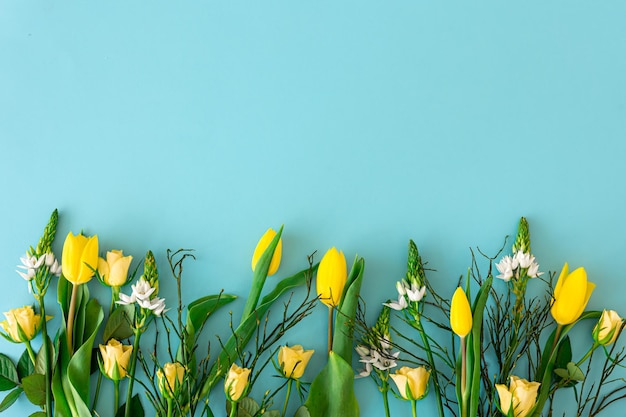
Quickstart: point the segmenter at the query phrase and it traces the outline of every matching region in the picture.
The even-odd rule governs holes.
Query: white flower
[[[121,293],[119,295],[119,300],[115,303],[122,305],[129,305],[135,303],[136,299],[134,293],[133,293],[129,296],[125,294]]]
[[[400,353],[399,351],[392,354],[384,350],[381,352],[374,351],[373,355],[374,355],[376,360],[371,364],[379,370],[387,370],[396,367],[397,365],[396,361]]]
[[[402,281],[398,281],[396,284],[396,288],[399,295],[401,295],[401,296],[406,294],[405,283]]]
[[[362,357],[367,356],[369,355],[370,351],[366,346],[362,345],[358,345],[355,349],[358,354]]]
[[[408,307],[408,304],[404,295],[399,295],[398,302],[395,302],[383,303],[383,305],[387,306],[397,311],[400,311]]]
[[[137,299],[137,303],[138,303],[140,307],[151,310],[156,316],[160,316],[164,312],[165,308],[165,299],[156,297],[151,300],[147,300]]]
[[[365,363],[365,367],[364,368],[359,374],[355,375],[355,378],[361,378],[370,376],[370,374],[372,370],[372,365],[369,363]]]
[[[528,268],[527,273],[528,277],[533,278],[543,275],[543,272],[538,272],[539,266],[536,262],[533,262]]]
[[[29,256],[26,253],[25,257],[20,257],[21,264],[16,267],[22,269],[26,272],[24,272],[17,270],[15,271],[23,278],[28,281],[32,280],[34,277],[38,268],[43,264],[45,260],[45,256],[43,255],[37,259],[35,256]]]
[[[518,263],[521,268],[527,268],[534,262],[535,258],[529,253],[524,253],[520,250],[515,254],[514,258]]]
[[[426,286],[422,286],[421,288],[418,288],[416,284],[412,284],[410,289],[406,288],[407,295],[410,301],[415,302],[419,302],[424,297],[426,289]]]
[[[21,277],[27,281],[31,281],[34,277],[36,272],[35,269],[27,269],[26,272],[24,272],[16,270],[16,271]]]
[[[501,274],[496,277],[508,282],[514,275],[514,270],[518,268],[518,263],[517,259],[507,255],[507,256],[503,257],[500,262],[496,264],[496,268]]]
[[[149,282],[148,283],[142,276],[136,284],[131,285],[133,292],[134,297],[138,300],[149,300],[151,295],[155,290],[155,288],[152,288]]]

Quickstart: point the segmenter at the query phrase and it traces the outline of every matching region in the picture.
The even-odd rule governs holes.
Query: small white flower
[[[399,295],[402,296],[406,294],[406,290],[405,285],[403,281],[398,281],[396,284],[396,288]]]
[[[396,361],[400,353],[399,351],[392,354],[385,351],[381,352],[375,352],[376,357],[376,361],[372,365],[380,370],[387,370],[396,367],[397,365]]]
[[[528,277],[533,278],[543,275],[543,272],[538,272],[539,266],[536,262],[533,262],[528,268],[527,273]]]
[[[53,265],[56,260],[54,254],[51,252],[50,252],[43,255],[41,256],[44,256],[44,261],[45,265],[49,267],[49,268]]]
[[[518,265],[522,268],[527,268],[533,263],[535,258],[529,253],[523,253],[520,249],[515,255],[514,259],[517,260]]]
[[[416,284],[412,284],[411,289],[407,289],[407,295],[410,301],[415,302],[419,302],[424,297],[426,289],[426,286],[422,286],[421,288],[418,288]]]
[[[390,336],[388,335],[383,336],[385,337],[379,338],[379,340],[380,346],[384,349],[390,349],[391,346],[390,341]]]
[[[372,369],[372,365],[369,363],[365,363],[365,366],[363,370],[356,375],[355,376],[356,379],[370,376]]]
[[[43,254],[39,259],[34,256],[30,256],[30,258],[26,253],[25,257],[21,257],[20,260],[22,264],[17,266],[19,268],[26,270],[32,269],[36,270],[43,264],[45,260],[45,256]]]
[[[21,277],[27,281],[31,281],[34,278],[36,270],[31,268],[29,269],[27,269],[26,272],[22,272],[17,270],[16,271]]]
[[[132,293],[136,300],[146,301],[147,300],[149,301],[152,294],[155,290],[155,288],[152,288],[149,282],[142,277],[141,277],[137,283],[130,286],[134,292]]]
[[[62,268],[61,263],[60,265],[56,259],[55,259],[51,266],[49,266],[49,272],[57,276],[60,276],[62,271]]]
[[[119,295],[119,300],[115,303],[122,305],[129,305],[135,303],[136,299],[134,293],[133,293],[129,296],[125,294],[121,293]]]
[[[404,295],[399,295],[398,302],[395,302],[383,303],[383,305],[387,306],[397,311],[400,311],[408,307],[408,304]]]
[[[506,255],[508,256],[503,257],[500,262],[495,265],[497,269],[501,274],[496,277],[508,282],[514,275],[514,271],[518,265],[518,261],[510,256]]]
[[[358,345],[355,349],[358,354],[362,357],[367,356],[369,355],[370,351],[366,346],[362,345]]]
[[[138,304],[143,308],[151,310],[156,316],[160,316],[165,310],[165,299],[156,297],[154,299],[146,301],[147,300],[137,300]]]

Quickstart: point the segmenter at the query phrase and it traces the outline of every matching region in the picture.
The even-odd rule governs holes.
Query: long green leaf
[[[364,259],[357,256],[354,261],[341,302],[338,309],[335,325],[332,350],[344,359],[348,363],[352,362],[354,323],[359,300],[360,290],[363,278],[364,263]]]
[[[470,344],[467,346],[470,347],[471,353],[469,356],[468,366],[471,370],[471,390],[470,409],[468,415],[472,416],[477,415],[480,402],[480,388],[481,366],[481,341],[483,322],[483,314],[492,284],[494,278],[490,274],[480,287],[473,308],[473,323]]]
[[[317,376],[311,385],[309,395],[305,405],[311,417],[359,417],[359,406],[354,391],[354,372],[351,365],[340,356],[333,351],[331,351],[326,365],[323,369]]]
[[[23,391],[22,388],[18,387],[12,391],[4,398],[0,404],[0,412],[2,412],[9,408],[19,397]]]

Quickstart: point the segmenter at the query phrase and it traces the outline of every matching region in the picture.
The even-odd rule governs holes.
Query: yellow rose
[[[510,383],[508,388],[503,384],[495,384],[500,400],[500,407],[503,414],[507,416],[512,408],[514,417],[524,417],[528,416],[535,406],[538,390],[540,386],[540,382],[528,382],[527,380],[519,378],[515,376],[510,376]]]
[[[247,392],[251,370],[249,369],[240,367],[233,363],[227,374],[225,381],[225,394],[230,401],[237,401],[243,397]]]
[[[623,320],[615,310],[604,310],[598,322],[593,330],[593,337],[595,341],[601,345],[607,346],[615,342],[621,330]]]
[[[97,269],[100,276],[105,284],[112,287],[119,287],[125,284],[127,280],[128,271],[132,260],[132,256],[123,256],[123,251],[118,250],[107,251],[106,260],[100,257],[98,260],[98,265]]]
[[[309,350],[305,351],[301,345],[296,345],[292,347],[284,346],[280,348],[278,355],[278,361],[284,376],[288,378],[297,379],[301,378],[310,359],[314,352],[314,350]]]
[[[402,367],[395,373],[390,375],[398,388],[399,392],[404,399],[413,400],[419,400],[425,397],[429,383],[430,371],[423,367],[414,368],[406,367]]]
[[[127,376],[127,370],[133,348],[132,346],[121,344],[117,339],[110,339],[105,346],[100,343],[99,347],[103,363],[103,373],[109,378],[113,380],[120,380]]]
[[[452,299],[450,311],[450,321],[451,327],[454,333],[461,337],[464,337],[468,335],[472,328],[473,323],[473,319],[470,305],[466,295],[462,288],[458,287],[455,292]]]
[[[276,235],[276,232],[272,229],[270,227],[260,239],[254,251],[251,264],[253,272],[255,269],[256,265],[263,254],[273,239]],[[271,260],[267,275],[270,276],[276,273],[279,267],[281,259],[282,253],[282,239],[279,240]]]
[[[41,316],[34,313],[32,306],[25,306],[20,308],[16,308],[4,313],[6,320],[1,322],[0,325],[8,335],[8,337],[17,343],[29,341],[35,337],[39,330],[42,323]]]
[[[166,398],[172,398],[178,395],[182,386],[185,373],[185,368],[180,362],[175,362],[173,363],[166,363],[163,367],[157,371],[157,376],[159,389]]]
[[[347,269],[345,257],[342,251],[338,251],[334,246],[326,252],[319,265],[317,273],[317,293],[321,301],[329,307],[335,307],[339,304],[347,278]]]
[[[64,277],[70,282],[75,285],[86,283],[93,277],[94,270],[98,265],[98,236],[87,237],[81,234],[75,236],[69,232],[64,243],[62,255],[62,272]]]
[[[568,272],[568,264],[565,263],[558,280],[554,292],[554,298],[552,303],[551,312],[553,317],[558,324],[563,325],[567,325],[576,321],[580,316],[584,310],[596,285],[587,281],[587,275],[585,270],[581,267],[575,270],[571,273]]]

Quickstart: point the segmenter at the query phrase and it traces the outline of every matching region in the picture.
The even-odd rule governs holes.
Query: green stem
[[[72,284],[72,291],[71,298],[68,315],[67,330],[67,338],[68,348],[71,356],[74,352],[73,341],[73,329],[74,325],[76,304],[77,292],[78,288],[80,284]]]
[[[328,310],[328,352],[329,354],[332,349],[333,337],[333,328],[332,330],[333,324],[333,307],[329,305]]]
[[[173,400],[170,398],[168,398],[167,401],[167,417],[171,417],[173,412]]]
[[[383,402],[385,410],[385,415],[386,417],[390,417],[389,403],[388,399],[388,395],[389,385],[387,381],[383,380],[382,383],[381,391],[383,399]]]
[[[595,350],[596,349],[601,345],[596,342],[594,342],[594,343],[587,353],[577,362],[577,366],[580,367],[585,360],[588,359]]]
[[[99,400],[99,396],[101,387],[102,377],[102,372],[98,372],[98,376],[96,388],[92,407],[92,415],[95,415],[94,412],[97,406]],[[117,412],[117,408],[116,407],[115,412]]]
[[[444,410],[440,387],[438,378],[438,374],[435,363],[434,357],[431,350],[428,338],[424,329],[421,323],[420,317],[416,316],[414,319],[414,326],[418,331],[421,337],[423,345],[426,351],[429,364],[431,368],[431,378],[435,387],[435,392],[438,411],[440,417],[444,417]]]
[[[40,308],[42,320],[42,325],[41,327],[42,331],[43,345],[45,361],[45,373],[44,371],[46,393],[45,391],[45,408],[47,417],[52,417],[52,404],[51,381],[51,361],[50,346],[47,329],[47,323],[45,305],[43,299],[39,299]]]
[[[416,405],[417,401],[415,400],[411,400],[412,414],[413,417],[415,417],[417,416],[416,409]]]
[[[237,415],[237,402],[231,400],[230,402],[231,406],[231,410],[229,416],[230,417],[236,417]]]
[[[285,417],[288,403],[290,397],[293,379],[290,378],[288,381],[287,387],[287,391],[285,400],[282,413],[281,414],[282,417]]]
[[[115,414],[119,408],[119,380],[114,380],[114,402],[115,406],[114,410]]]
[[[461,405],[462,414],[461,412],[462,417],[466,417],[467,413],[467,406],[466,402],[467,398],[467,365],[466,338],[461,336],[461,341],[460,346],[462,359],[461,370]]]
[[[129,370],[128,374],[129,380],[126,399],[125,410],[124,417],[131,417],[131,402],[135,377],[135,371],[137,359],[139,348],[139,343],[142,332],[136,329],[134,332],[135,336]]]
[[[27,351],[33,365],[35,366],[36,364],[36,356],[29,341],[28,340],[24,342],[26,346]]]
[[[119,298],[120,288],[119,286],[113,286],[115,287],[111,287],[111,301],[110,306],[109,315],[113,312],[116,307],[116,302]]]

